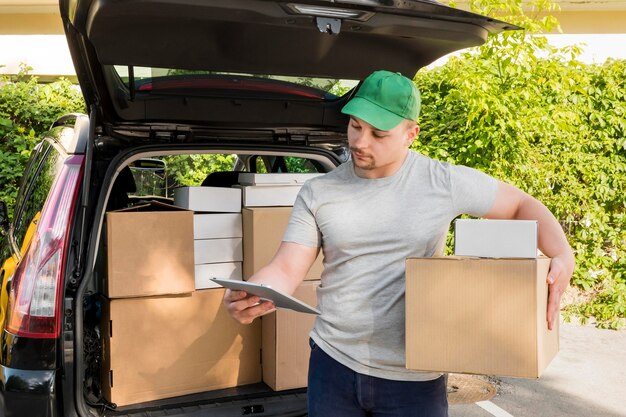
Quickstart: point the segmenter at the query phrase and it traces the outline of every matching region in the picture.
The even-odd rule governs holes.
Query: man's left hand
[[[549,285],[549,290],[547,310],[547,317],[548,329],[552,330],[559,315],[561,298],[568,286],[572,273],[563,260],[558,257],[554,257],[551,261],[550,269],[548,273],[547,281]]]

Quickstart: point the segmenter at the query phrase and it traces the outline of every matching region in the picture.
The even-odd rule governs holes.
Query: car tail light
[[[40,338],[57,338],[60,333],[60,318],[62,282],[65,267],[64,263],[66,251],[68,247],[71,217],[75,207],[77,193],[80,185],[83,156],[72,156],[66,160],[54,184],[43,208],[36,231],[25,255],[15,271],[10,291],[6,329],[17,336]]]

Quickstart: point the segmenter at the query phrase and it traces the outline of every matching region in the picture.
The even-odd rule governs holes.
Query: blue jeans
[[[431,381],[395,381],[359,374],[334,360],[320,348],[310,339],[311,350],[308,379],[308,417],[448,417],[448,408],[445,377],[441,377]]]

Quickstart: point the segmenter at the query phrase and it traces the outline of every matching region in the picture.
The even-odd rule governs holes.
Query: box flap
[[[109,212],[109,213],[128,212],[148,212],[171,211],[190,211],[183,208],[168,204],[156,201],[152,201],[145,204],[138,205]]]

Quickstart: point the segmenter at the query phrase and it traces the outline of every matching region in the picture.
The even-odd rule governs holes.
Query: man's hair
[[[417,122],[413,120],[407,119],[406,118],[403,122],[404,125],[406,129],[408,129],[412,128],[417,125]]]

